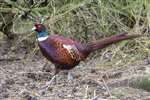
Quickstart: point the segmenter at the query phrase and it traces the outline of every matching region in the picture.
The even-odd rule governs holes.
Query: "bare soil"
[[[28,53],[25,47],[23,46],[16,50],[12,48],[13,44],[10,45],[9,41],[1,41],[0,44],[0,96],[0,100],[150,100],[150,92],[139,87],[138,87],[137,83],[145,77],[145,75],[149,75],[149,71],[150,65],[147,59],[145,60],[138,61],[131,65],[126,67],[106,68],[104,66],[100,67],[95,66],[95,63],[100,63],[99,60],[101,58],[97,58],[83,62],[78,66],[71,71],[72,75],[73,75],[74,79],[68,82],[67,76],[65,72],[61,72],[48,88],[48,89],[41,93],[41,89],[43,85],[51,79],[53,75],[53,70],[54,66],[50,63],[46,64],[47,63],[44,58],[40,54],[33,56],[26,58],[26,56]],[[50,72],[46,72],[43,68],[47,67],[51,69]]]

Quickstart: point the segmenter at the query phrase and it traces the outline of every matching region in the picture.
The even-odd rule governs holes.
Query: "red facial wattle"
[[[43,31],[44,27],[42,24],[35,24],[35,31],[39,32]]]

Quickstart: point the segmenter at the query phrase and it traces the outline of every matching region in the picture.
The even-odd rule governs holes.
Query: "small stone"
[[[91,73],[95,73],[97,71],[95,69],[91,69]]]

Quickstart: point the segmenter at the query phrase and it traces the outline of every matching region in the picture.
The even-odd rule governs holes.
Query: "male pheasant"
[[[49,81],[46,84],[42,89],[41,91],[43,92],[48,89],[49,86],[53,80],[59,72],[61,70],[69,70],[73,68],[77,65],[78,65],[80,61],[84,61],[88,56],[91,53],[98,49],[101,49],[111,44],[116,43],[120,41],[135,38],[141,36],[139,35],[129,35],[126,33],[119,34],[96,41],[85,44],[84,44],[72,39],[57,35],[48,35],[48,31],[46,27],[42,24],[38,23],[36,23],[33,28],[37,33],[37,36],[39,47],[43,55],[50,61],[55,65],[55,74],[53,78]],[[68,73],[68,78],[69,80],[73,78],[70,75],[70,73]]]
[[[85,44],[79,42],[72,39],[57,35],[48,35],[48,31],[46,27],[43,24],[37,23],[34,26],[33,31],[34,29],[37,33],[37,35],[39,47],[43,55],[50,61],[55,65],[55,74],[56,74],[61,70],[68,70],[74,68],[77,64],[78,66],[79,62],[85,60],[91,52],[93,52],[98,49],[101,49],[111,44],[116,43],[120,41],[135,38],[141,36],[139,35],[129,35],[126,33],[119,34],[111,36],[112,37],[107,37],[101,40],[96,41]]]

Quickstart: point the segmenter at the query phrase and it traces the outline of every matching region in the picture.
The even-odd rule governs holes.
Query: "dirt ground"
[[[9,45],[8,41],[1,41],[0,44],[0,96],[0,100],[150,100],[150,92],[139,87],[136,83],[143,79],[144,76],[150,74],[150,64],[148,60],[142,60],[134,63],[129,66],[125,67],[107,68],[96,67],[95,63],[100,63],[99,60],[101,58],[96,58],[85,62],[81,62],[81,64],[72,70],[70,71],[75,79],[68,81],[67,76],[65,72],[61,72],[57,77],[52,83],[47,90],[41,92],[43,86],[52,78],[53,74],[53,64],[46,64],[43,56],[37,55],[26,58],[26,55],[28,55],[25,50],[26,48],[23,47],[19,50],[15,50]],[[51,68],[50,72],[45,72],[43,68],[49,67]]]

